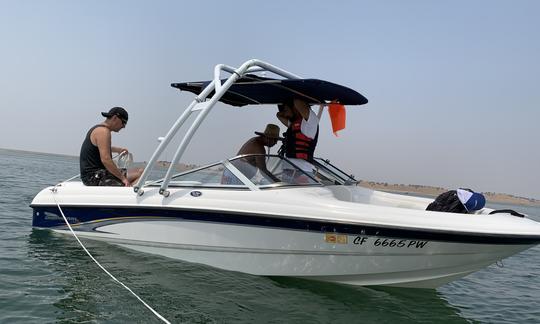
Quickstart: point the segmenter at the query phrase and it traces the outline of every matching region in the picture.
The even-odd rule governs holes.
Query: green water
[[[540,246],[505,260],[502,268],[495,265],[435,290],[353,287],[286,278],[269,278],[231,272],[135,252],[100,242],[84,241],[88,248],[101,263],[170,321],[176,323],[475,323],[540,323]],[[33,230],[31,226],[31,210],[28,206],[35,194],[41,189],[78,173],[78,161],[71,157],[0,150],[0,323],[128,323],[160,323],[157,319],[132,296],[107,276],[92,262],[71,237],[61,236],[42,230]],[[520,207],[520,211],[540,217],[540,209]]]

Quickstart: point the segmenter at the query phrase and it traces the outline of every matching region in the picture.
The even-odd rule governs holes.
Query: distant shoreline
[[[432,197],[434,198],[444,192],[445,192],[451,189],[431,186],[417,185],[392,184],[369,181],[360,180],[358,185],[366,188],[394,193],[420,195]],[[488,202],[528,206],[540,206],[540,200],[506,194],[490,192],[483,192]]]
[[[446,188],[422,185],[400,184],[391,184],[379,182],[360,180],[357,185],[376,190],[385,191],[394,193],[420,195],[432,197],[435,197],[444,192],[451,189]],[[489,192],[483,192],[489,202],[508,204],[530,206],[540,206],[540,200],[532,198],[521,197],[508,194]],[[73,158],[78,158],[78,156],[65,154],[31,151],[16,149],[0,148],[0,150],[15,152],[26,154],[39,154],[50,155]],[[196,165],[191,164],[187,165],[182,163],[179,167],[179,171],[190,169],[196,167]],[[158,165],[167,167],[169,162],[163,161],[158,161]]]
[[[31,151],[16,149],[4,148],[0,148],[0,150],[16,152],[23,153],[37,154],[52,155],[57,156],[74,158],[78,158],[78,156],[71,155],[58,153],[41,152],[37,151]]]

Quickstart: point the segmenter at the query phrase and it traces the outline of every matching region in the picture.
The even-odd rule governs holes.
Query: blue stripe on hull
[[[176,209],[150,208],[116,207],[66,207],[61,208],[71,224],[118,220],[130,217],[142,219],[151,219],[155,217],[159,219],[210,222],[237,225],[245,225],[294,230],[321,232],[325,233],[332,232],[354,235],[376,236],[381,237],[465,243],[530,245],[540,243],[540,235],[527,236],[521,235],[514,235],[476,234],[455,232],[414,229],[407,229],[349,224],[321,221],[295,219],[252,214],[236,214],[208,211],[199,211]],[[33,206],[33,227],[52,228],[63,227],[65,223],[57,207],[49,206]]]

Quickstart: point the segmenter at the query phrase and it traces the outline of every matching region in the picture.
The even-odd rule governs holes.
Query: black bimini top
[[[236,81],[222,97],[220,101],[227,104],[235,106],[243,106],[251,104],[280,104],[285,103],[294,98],[299,98],[304,100],[311,104],[315,104],[336,101],[344,105],[362,105],[367,103],[368,101],[364,96],[354,90],[337,84],[322,80],[316,79],[278,79],[266,78],[248,74]],[[211,81],[201,81],[199,82],[174,83],[170,85],[181,90],[189,91],[198,95]]]

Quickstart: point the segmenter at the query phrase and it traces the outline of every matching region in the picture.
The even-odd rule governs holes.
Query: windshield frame
[[[282,188],[324,186],[321,182],[312,175],[300,169],[296,164],[285,157],[275,154],[242,154],[234,157],[202,166],[175,174],[171,178],[170,188],[182,188],[184,187],[199,188],[232,189],[237,190],[247,190],[256,191],[261,190]],[[295,168],[294,170],[309,179],[312,183],[298,183],[278,182],[266,184],[256,184],[244,176],[238,176],[238,174],[242,175],[242,172],[231,163],[237,160],[249,157],[255,157],[257,156],[263,156],[266,158],[272,158],[281,159]],[[217,183],[213,184],[197,183],[197,181],[188,180],[183,182],[179,181],[175,183],[174,179],[214,167],[219,166],[219,165],[233,173],[244,184],[229,184]],[[164,179],[164,177],[147,183],[144,186],[160,186]]]
[[[340,184],[345,185],[350,185],[358,183],[358,179],[357,181],[352,174],[347,174],[342,170],[331,163],[329,159],[325,159],[320,157],[314,157],[314,165],[318,166],[326,170],[335,176],[339,180]]]

